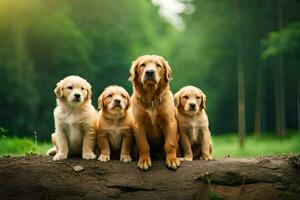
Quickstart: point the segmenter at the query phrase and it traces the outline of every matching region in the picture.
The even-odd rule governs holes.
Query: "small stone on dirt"
[[[80,172],[85,169],[81,166],[79,165],[77,165],[73,167],[73,170],[76,172]]]

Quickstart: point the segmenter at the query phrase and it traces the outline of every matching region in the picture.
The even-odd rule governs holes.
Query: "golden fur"
[[[96,138],[95,129],[97,113],[91,103],[91,95],[92,97],[91,85],[84,79],[78,76],[69,76],[58,82],[54,91],[56,95],[56,99],[57,105],[54,111],[55,127],[55,131],[52,135],[52,141],[55,147],[48,151],[48,154],[56,154],[53,158],[54,161],[65,159],[70,155],[82,155],[82,159],[94,159],[96,156],[93,151],[94,150]]]
[[[150,147],[154,147],[151,150],[151,154],[155,153],[156,149],[163,147],[166,155],[166,166],[172,169],[176,169],[180,166],[180,162],[176,155],[176,150],[178,146],[177,123],[175,116],[175,108],[172,94],[169,88],[169,82],[172,78],[171,73],[171,69],[170,67],[163,57],[155,55],[145,55],[137,58],[132,64],[130,71],[131,75],[129,79],[132,83],[133,87],[132,104],[132,110],[137,125],[137,129],[134,134],[139,153],[138,167],[143,170],[148,170],[151,166]]]
[[[180,135],[180,142],[183,152],[184,157],[183,160],[189,161],[193,161],[193,158],[201,156],[202,159],[207,160],[211,160],[212,158],[211,152],[212,148],[211,136],[209,128],[209,124],[207,115],[205,111],[206,103],[206,97],[204,93],[199,89],[193,86],[185,86],[177,92],[174,96],[176,106],[178,110],[177,116],[178,126],[178,131]]]
[[[125,89],[119,86],[108,86],[103,92],[100,96],[98,100],[98,106],[100,110],[98,114],[99,116],[99,121],[97,135],[97,142],[100,153],[98,160],[105,162],[109,161],[111,154],[111,150],[118,151],[120,150],[120,161],[126,162],[130,162],[132,159],[130,155],[132,147],[133,139],[133,119],[132,112],[130,106],[130,99],[129,95]]]

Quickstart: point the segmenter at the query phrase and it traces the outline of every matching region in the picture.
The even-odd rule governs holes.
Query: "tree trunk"
[[[137,169],[137,162],[125,163],[116,160],[105,163],[95,160],[88,161],[77,158],[72,158],[62,161],[54,162],[51,157],[41,156],[16,157],[8,158],[0,158],[0,199],[80,199],[173,199],[241,199],[245,200],[250,199],[300,199],[300,155],[257,158],[228,158],[209,161],[198,160],[191,162],[184,162],[180,168],[176,171],[168,170],[164,165],[164,161],[153,161],[153,168],[146,172]]]
[[[300,134],[300,71],[298,71],[297,82],[297,88],[298,86],[297,91],[298,106],[298,131]]]
[[[278,64],[275,76],[275,82],[276,108],[276,131],[279,136],[284,136],[285,134],[285,94],[284,89],[283,66],[284,62],[283,55],[279,55],[279,64]],[[283,25],[282,3],[282,2],[283,1],[279,0],[278,1],[278,29],[281,30]]]
[[[246,129],[245,106],[245,90],[244,69],[244,64],[242,56],[242,46],[241,29],[241,25],[240,4],[240,0],[236,0],[235,2],[236,10],[236,25],[237,29],[236,40],[237,45],[236,50],[237,67],[238,97],[238,124],[239,140],[239,144],[242,149],[244,146],[245,135]]]
[[[263,83],[262,76],[263,78],[262,73],[263,69],[261,64],[258,69],[257,76],[257,86],[256,97],[255,114],[255,121],[254,132],[256,136],[260,136],[261,135],[262,117],[262,102],[263,90],[262,81]],[[262,63],[262,61],[259,62]]]

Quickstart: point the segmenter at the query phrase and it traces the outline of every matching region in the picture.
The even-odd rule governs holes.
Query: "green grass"
[[[293,133],[289,133],[288,136],[281,138],[271,134],[264,134],[260,137],[256,137],[251,135],[247,135],[246,138],[244,149],[240,149],[238,143],[238,139],[237,134],[228,134],[217,136],[213,136],[213,158],[221,158],[225,157],[229,155],[232,157],[243,157],[258,156],[277,155],[285,153],[300,153],[300,134],[295,132]],[[40,154],[44,154],[51,146],[50,142],[48,143],[38,143],[36,144],[34,140],[26,138],[21,138],[0,136],[0,156],[8,155],[13,156],[31,154],[29,153]]]
[[[3,156],[8,155],[13,156],[31,154],[45,154],[47,150],[51,147],[51,143],[38,143],[36,144],[34,140],[26,138],[19,138],[15,137],[9,138],[11,137],[0,136],[0,156]]]
[[[229,134],[218,136],[213,136],[213,158],[221,158],[230,155],[230,157],[241,157],[260,156],[277,155],[285,153],[300,153],[300,133],[294,132],[284,137],[279,137],[272,134],[264,134],[259,137],[256,137],[252,135],[246,135],[244,150],[239,147],[237,134]]]

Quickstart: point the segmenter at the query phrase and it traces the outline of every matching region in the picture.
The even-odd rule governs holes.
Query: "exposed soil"
[[[146,172],[138,170],[136,162],[126,163],[122,163],[116,160],[101,164],[98,160],[88,161],[77,158],[72,158],[65,161],[53,162],[52,157],[42,156],[12,157],[0,158],[0,199],[70,199],[74,200],[79,199],[159,199],[241,199],[300,199],[300,155],[286,155],[284,156],[240,159],[228,158],[209,161],[203,161],[199,160],[191,162],[184,162],[180,168],[176,171],[168,170],[164,165],[164,161],[154,161],[152,169]],[[78,165],[84,168],[77,167]]]

